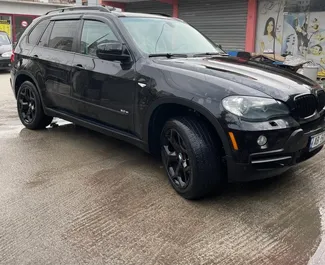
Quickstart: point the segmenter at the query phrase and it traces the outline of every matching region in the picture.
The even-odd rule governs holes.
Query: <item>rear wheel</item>
[[[21,121],[26,128],[34,130],[38,129],[42,129],[49,125],[52,122],[53,118],[44,114],[41,102],[40,97],[36,88],[31,82],[25,81],[20,87],[17,94],[17,108],[19,117]]]
[[[216,192],[222,189],[224,181],[224,174],[221,161],[221,148],[215,140],[211,137],[211,133],[205,123],[194,117],[180,117],[168,121],[163,128],[161,136],[161,154],[163,163],[171,184],[176,191],[182,196],[187,199],[198,199],[212,192]]]

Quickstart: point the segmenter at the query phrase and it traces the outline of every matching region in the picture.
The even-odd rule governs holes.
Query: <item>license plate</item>
[[[325,132],[321,132],[323,133],[320,133],[311,137],[311,139],[309,149],[312,150],[325,144]]]

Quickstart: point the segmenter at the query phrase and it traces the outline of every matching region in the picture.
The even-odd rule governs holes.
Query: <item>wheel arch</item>
[[[155,153],[154,146],[155,140],[152,139],[157,135],[151,135],[155,130],[153,128],[157,121],[157,117],[159,117],[159,113],[164,110],[171,109],[171,106],[176,108],[180,108],[183,110],[187,109],[189,112],[192,111],[200,115],[205,118],[207,122],[211,125],[214,131],[220,140],[223,147],[226,155],[230,155],[231,151],[228,140],[227,136],[219,122],[212,113],[203,106],[190,100],[175,98],[166,98],[162,99],[159,99],[152,104],[148,109],[145,119],[144,124],[144,141],[148,143],[148,148],[149,152]],[[167,115],[167,119],[178,116],[176,112],[175,114]]]
[[[34,84],[38,91],[39,93],[39,88],[37,84],[36,80],[29,72],[25,71],[19,71],[15,78],[15,94],[16,96],[20,87],[23,82],[28,81],[32,82]]]
[[[27,71],[22,70],[17,74],[16,75],[14,85],[15,96],[17,97],[18,91],[22,83],[23,83],[26,81],[30,81],[36,88],[39,94],[41,102],[41,103],[44,110],[44,105],[42,95],[41,97],[41,92],[37,81],[36,78]]]

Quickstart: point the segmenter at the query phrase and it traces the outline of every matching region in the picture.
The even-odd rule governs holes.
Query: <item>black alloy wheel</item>
[[[170,180],[172,182],[180,189],[185,189],[189,184],[191,177],[191,168],[190,161],[184,141],[179,133],[174,129],[169,129],[164,133],[163,138],[163,142],[162,157],[165,168],[167,168],[167,173]]]
[[[53,121],[53,117],[48,116],[44,113],[40,97],[38,91],[34,85],[34,84],[29,81],[25,81],[20,87],[17,94],[17,108],[19,117],[22,123],[26,128],[34,130],[38,129],[42,129],[49,125]]]
[[[36,112],[36,107],[37,109],[35,95],[31,88],[27,86],[26,86],[21,89],[21,90],[19,94],[18,101],[18,110],[23,120],[26,124],[30,124],[35,120]]]
[[[206,123],[198,118],[189,116],[190,117],[180,117],[171,119],[167,121],[161,133],[160,142],[162,161],[170,182],[174,189],[183,197],[187,199],[198,199],[203,197],[208,194],[221,191],[226,180],[223,166],[221,162],[221,147],[218,141],[215,140],[213,134],[214,133]]]

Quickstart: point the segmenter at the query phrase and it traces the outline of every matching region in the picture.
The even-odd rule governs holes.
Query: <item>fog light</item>
[[[259,136],[257,140],[257,144],[260,146],[262,146],[266,145],[267,141],[267,137],[263,136],[265,135],[260,135],[262,136]]]

